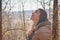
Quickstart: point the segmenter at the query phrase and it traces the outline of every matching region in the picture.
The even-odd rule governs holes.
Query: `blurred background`
[[[2,0],[2,40],[26,40],[26,32],[28,28],[28,27],[32,26],[28,23],[30,23],[30,19],[32,12],[33,11],[34,11],[39,8],[41,8],[45,10],[46,10],[47,14],[48,17],[47,17],[51,23],[52,25],[53,21],[53,6],[54,0]],[[60,0],[58,0],[58,33],[59,37],[58,40],[60,40],[60,30],[59,32],[60,28]]]

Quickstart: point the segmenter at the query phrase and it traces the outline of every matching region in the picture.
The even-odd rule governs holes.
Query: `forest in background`
[[[3,36],[2,37],[3,39],[2,40],[26,40],[26,31],[28,29],[28,27],[30,27],[30,25],[29,25],[29,19],[31,14],[30,15],[27,15],[25,14],[24,5],[23,5],[24,3],[22,2],[22,13],[19,12],[11,12],[12,8],[14,7],[15,4],[12,7],[10,3],[10,0],[7,0],[7,2],[5,2],[4,0],[2,2],[6,4],[4,7],[4,8],[2,8],[2,34]],[[51,0],[50,1],[49,3],[46,3],[49,6],[49,10],[47,11],[48,14],[48,19],[52,21],[53,18],[52,17],[53,16],[53,9],[52,9],[52,12],[50,8],[50,5],[52,5],[50,4]],[[42,2],[39,1],[37,3],[40,2],[41,4],[44,9],[47,10],[45,9],[45,3],[44,3],[44,0]],[[7,9],[8,11],[5,11],[5,9],[7,8],[8,5],[9,5],[9,9]],[[59,27],[60,27],[60,20],[59,20]],[[60,15],[60,9],[58,8],[59,9],[59,15]],[[28,19],[27,20],[25,20],[26,16]],[[60,6],[59,4],[58,6]],[[59,19],[60,19],[60,16]],[[48,12],[48,11],[50,11]],[[60,28],[59,29],[60,30]],[[38,6],[38,5],[37,5]],[[28,12],[27,12],[28,13]],[[60,33],[60,32],[59,33]],[[60,35],[60,34],[59,34]]]

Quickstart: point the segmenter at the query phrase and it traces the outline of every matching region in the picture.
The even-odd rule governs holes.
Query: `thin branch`
[[[40,1],[37,2],[40,2],[43,8],[45,9],[45,3],[44,3]]]
[[[5,7],[1,10],[5,10],[7,5],[8,5],[9,0],[7,1]]]
[[[16,30],[27,31],[25,29],[17,28],[11,28],[13,29],[8,29],[1,35],[4,36],[6,32],[14,30]]]

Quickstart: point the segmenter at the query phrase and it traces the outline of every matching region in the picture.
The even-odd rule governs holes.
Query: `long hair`
[[[39,20],[37,24],[42,23],[40,22],[48,21],[47,16],[47,15],[46,11],[42,9],[38,9],[40,12],[40,16]]]

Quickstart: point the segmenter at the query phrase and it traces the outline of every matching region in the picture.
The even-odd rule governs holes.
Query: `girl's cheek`
[[[30,19],[33,20],[34,16],[32,15]]]

